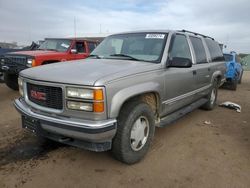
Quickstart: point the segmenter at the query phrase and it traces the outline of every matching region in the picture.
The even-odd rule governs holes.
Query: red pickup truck
[[[19,72],[25,69],[32,67],[53,63],[72,60],[83,59],[89,56],[92,51],[98,44],[101,38],[88,38],[90,39],[84,38],[46,38],[44,42],[40,46],[37,50],[27,51],[21,51],[9,53],[5,54],[0,60],[0,71],[4,72],[4,81],[8,87],[14,90],[18,90],[18,85],[17,80]]]

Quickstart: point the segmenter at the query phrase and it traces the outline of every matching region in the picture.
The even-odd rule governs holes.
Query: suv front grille
[[[25,65],[27,62],[27,58],[23,56],[5,56],[5,60],[6,58],[7,62],[10,62],[18,64]]]
[[[39,85],[28,83],[27,84],[27,91],[28,99],[32,102],[36,104],[44,107],[51,108],[59,110],[62,110],[63,108],[63,99],[62,88],[58,87],[54,87],[50,86]]]

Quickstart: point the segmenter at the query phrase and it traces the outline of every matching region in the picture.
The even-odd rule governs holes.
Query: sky
[[[72,1],[64,0],[0,0],[0,41],[11,42],[15,41],[19,44],[29,44],[33,41],[41,40],[47,37],[63,37],[74,36],[75,30],[77,36],[82,37],[90,35],[92,36],[105,35],[127,31],[151,29],[173,29],[177,30],[184,29],[193,31],[211,36],[221,43],[227,45],[226,51],[234,50],[239,53],[250,53],[250,0],[211,0],[207,1],[197,0],[156,0],[152,1],[142,0],[107,0],[103,1],[97,0],[76,0]],[[76,24],[74,28],[74,19]]]

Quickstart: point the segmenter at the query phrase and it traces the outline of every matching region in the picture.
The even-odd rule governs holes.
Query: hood
[[[161,64],[155,64],[147,62],[142,62],[126,60],[102,59],[86,59],[82,60],[67,62],[58,63],[40,66],[24,70],[19,74],[23,77],[28,78],[35,80],[52,82],[61,83],[81,85],[87,85],[91,86],[95,85],[96,81],[103,79],[103,82],[98,82],[100,85],[112,80],[127,76],[133,74],[150,71],[155,69],[160,68]]]
[[[7,55],[19,55],[34,56],[38,56],[47,55],[51,55],[63,53],[64,52],[59,52],[47,50],[32,50],[30,51],[20,51],[8,53]]]

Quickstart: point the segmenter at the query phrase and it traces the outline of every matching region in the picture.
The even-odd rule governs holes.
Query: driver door
[[[88,54],[86,48],[87,50],[86,43],[87,42],[81,41],[76,41],[74,45],[74,48],[72,49],[76,49],[76,53],[74,55],[74,59],[76,60],[80,59],[84,59],[90,55]]]

